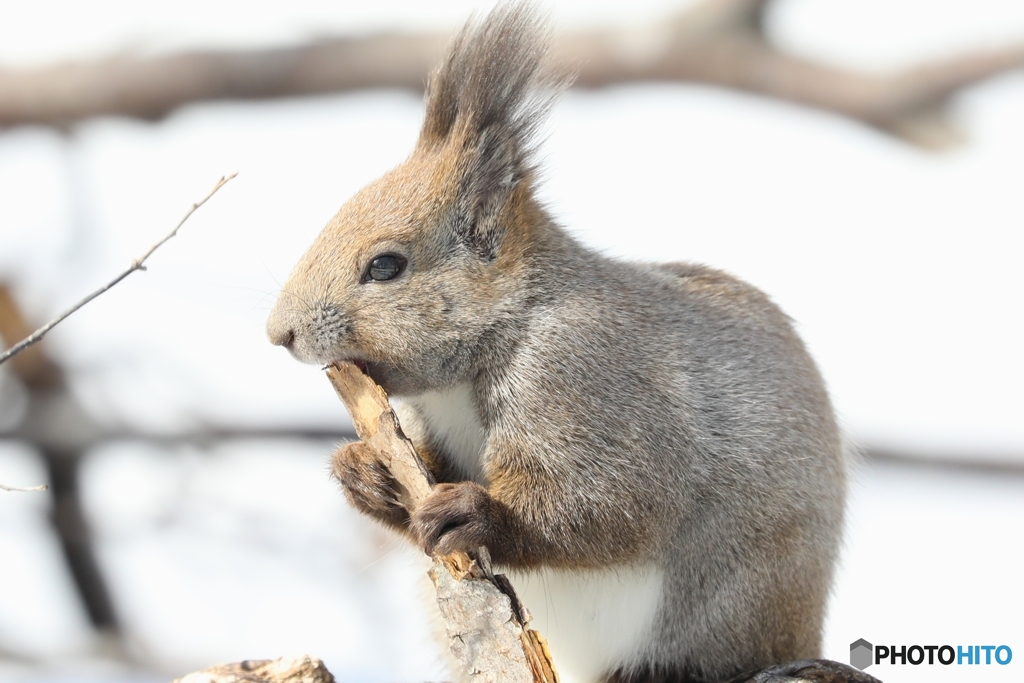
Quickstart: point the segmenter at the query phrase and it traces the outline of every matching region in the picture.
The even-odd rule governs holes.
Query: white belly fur
[[[523,603],[533,616],[532,626],[547,639],[561,683],[593,683],[616,668],[636,662],[644,653],[651,637],[651,629],[662,599],[663,577],[660,568],[649,565],[645,567],[596,570],[577,572],[547,568],[528,572],[506,572],[512,584]]]
[[[600,570],[574,571],[545,568],[539,570],[506,572],[523,603],[533,616],[532,624],[547,640],[562,683],[592,683],[616,667],[630,664],[643,654],[662,598],[663,576],[659,568],[648,565]],[[443,391],[429,392],[408,400],[420,422],[417,428],[426,428],[467,478],[486,484],[482,459],[486,436],[475,408],[471,387],[466,383]]]
[[[467,382],[441,391],[433,391],[405,400],[414,410],[421,423],[420,427],[426,429],[444,452],[462,472],[466,478],[484,484],[482,457],[485,443],[485,433],[474,404],[472,388]],[[399,418],[404,421],[407,417],[399,409]],[[417,437],[412,433],[408,433],[415,443]],[[405,406],[396,406],[400,409]]]

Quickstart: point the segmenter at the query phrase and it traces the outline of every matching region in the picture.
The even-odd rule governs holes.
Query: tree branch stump
[[[176,679],[171,683],[335,683],[334,677],[327,669],[321,660],[305,655],[297,657],[284,657],[273,660],[248,660],[237,663],[219,665],[188,674]]]
[[[528,626],[530,617],[505,575],[493,574],[487,549],[482,547],[472,556],[460,553],[434,558],[429,575],[435,587],[451,650],[470,680],[481,683],[557,683],[558,679],[545,641],[539,633]],[[352,363],[340,363],[328,367],[327,374],[335,390],[348,409],[359,438],[376,452],[402,488],[400,499],[410,512],[427,498],[434,483],[433,478],[411,442],[404,434],[383,389]]]

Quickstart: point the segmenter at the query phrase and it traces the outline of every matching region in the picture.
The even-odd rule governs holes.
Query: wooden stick
[[[236,663],[218,665],[188,674],[174,680],[173,683],[335,683],[335,678],[325,666],[321,660],[305,655],[297,657],[284,657],[273,660],[248,660]]]
[[[481,548],[472,556],[460,553],[434,558],[429,574],[436,589],[438,604],[446,625],[450,648],[470,680],[486,683],[556,683],[558,679],[543,636],[528,626],[530,617],[505,576],[493,573],[487,548]],[[383,389],[352,363],[340,363],[327,367],[327,374],[335,390],[348,409],[359,438],[376,452],[403,489],[402,502],[411,512],[430,495],[434,479],[404,433]]]

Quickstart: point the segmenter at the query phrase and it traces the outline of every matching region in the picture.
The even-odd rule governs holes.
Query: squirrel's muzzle
[[[272,344],[286,348],[294,357],[302,362],[315,364],[330,362],[350,353],[347,343],[352,323],[337,305],[323,301],[309,305],[299,298],[292,295],[282,295],[269,316],[266,328],[267,337]]]

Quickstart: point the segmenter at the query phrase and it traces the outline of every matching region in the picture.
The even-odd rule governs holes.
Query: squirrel
[[[369,448],[355,441],[334,454],[333,471],[350,503],[435,555],[487,547],[496,566],[507,574],[548,643],[562,681],[570,682],[718,681],[761,666],[819,656],[822,624],[842,527],[846,476],[840,432],[822,378],[787,316],[763,292],[728,274],[698,264],[626,262],[597,254],[563,231],[537,198],[537,131],[567,79],[555,72],[546,56],[552,32],[526,2],[502,5],[462,28],[427,81],[423,127],[411,156],[346,202],[299,261],[280,293],[267,325],[268,339],[307,363],[354,362],[395,398],[401,423],[438,483],[429,498],[411,513],[397,502],[396,483]]]

